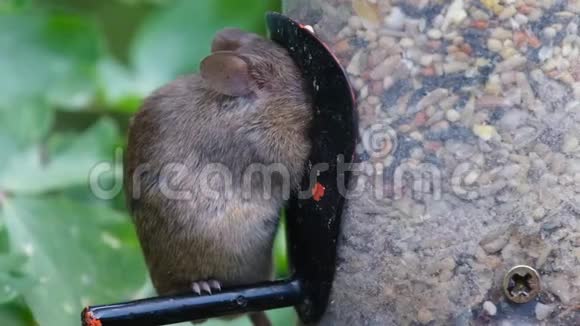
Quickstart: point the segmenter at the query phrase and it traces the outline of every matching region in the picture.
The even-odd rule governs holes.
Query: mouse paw
[[[212,290],[216,292],[222,291],[221,290],[221,285],[218,281],[214,280],[208,280],[204,281],[201,281],[193,282],[191,286],[193,292],[199,295],[201,295],[202,291],[207,293],[208,294],[212,294]]]

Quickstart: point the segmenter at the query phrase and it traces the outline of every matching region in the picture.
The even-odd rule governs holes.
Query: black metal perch
[[[264,283],[224,290],[211,295],[186,294],[168,297],[158,297],[117,304],[87,307],[82,313],[82,324],[87,326],[140,325],[161,325],[254,311],[260,311],[294,305],[301,320],[306,323],[318,321],[326,308],[334,275],[336,255],[336,244],[344,200],[344,190],[348,184],[349,172],[339,165],[352,162],[357,131],[353,94],[343,69],[327,47],[307,28],[280,14],[270,12],[266,17],[271,39],[286,48],[303,73],[305,79],[311,86],[314,105],[314,120],[310,136],[313,142],[313,149],[307,165],[308,172],[302,182],[302,189],[312,189],[313,196],[307,199],[300,199],[296,194],[289,200],[287,208],[287,229],[290,259],[293,275],[291,279]],[[317,175],[316,185],[312,185],[309,175]]]
[[[190,294],[177,296],[152,298],[117,304],[91,307],[83,311],[83,325],[95,326],[100,325],[164,325],[168,324],[245,312],[272,309],[300,303],[302,299],[301,294],[301,288],[299,282],[294,280],[272,282],[229,290],[210,295],[194,296]]]

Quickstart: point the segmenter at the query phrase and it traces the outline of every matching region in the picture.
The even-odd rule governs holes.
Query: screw
[[[503,287],[504,295],[511,301],[515,303],[527,303],[537,297],[541,290],[540,277],[538,272],[531,267],[524,265],[518,265],[510,269],[505,276],[503,282]]]
[[[235,299],[236,304],[240,307],[245,307],[247,304],[248,303],[246,298],[244,296],[240,295]]]

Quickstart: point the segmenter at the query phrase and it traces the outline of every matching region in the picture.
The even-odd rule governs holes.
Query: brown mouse
[[[308,136],[312,113],[312,107],[305,82],[286,50],[269,40],[237,29],[224,29],[216,35],[212,44],[212,53],[200,63],[200,74],[192,74],[178,79],[159,89],[149,96],[134,117],[129,128],[125,170],[125,189],[129,205],[154,286],[160,295],[165,295],[193,291],[198,293],[216,291],[224,287],[248,284],[273,279],[272,246],[279,219],[279,212],[288,196],[288,190],[298,187],[311,146]],[[263,312],[250,313],[254,325],[270,325]]]

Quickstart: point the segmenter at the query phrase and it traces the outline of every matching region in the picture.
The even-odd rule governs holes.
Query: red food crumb
[[[459,47],[459,50],[468,55],[469,56],[471,56],[472,52],[472,49],[470,45],[466,43],[462,43]]]
[[[431,40],[429,41],[428,41],[427,45],[430,49],[435,50],[439,49],[443,43],[441,41],[435,40]]]
[[[424,146],[427,151],[430,152],[436,152],[442,147],[442,143],[441,142],[431,141],[427,141],[429,142],[425,142]]]
[[[528,36],[527,38],[528,44],[534,48],[537,48],[541,47],[542,43],[534,34],[530,32],[527,36]]]
[[[340,54],[346,53],[350,51],[351,49],[348,39],[344,39],[338,42],[337,42],[334,48],[335,53]]]
[[[547,76],[553,79],[557,79],[560,75],[560,72],[558,70],[554,69],[552,70],[551,70],[547,72],[546,73]]]
[[[521,5],[517,7],[518,12],[522,14],[527,15],[531,13],[533,9],[532,7],[524,4]]]
[[[486,20],[474,20],[471,24],[471,26],[477,29],[487,29],[489,25],[489,22]]]
[[[422,112],[417,113],[414,120],[414,124],[417,126],[423,126],[426,122],[428,118],[426,113],[424,111],[420,111]]]
[[[434,67],[433,66],[429,66],[427,67],[426,67],[421,70],[421,74],[424,76],[434,76],[436,72]]]
[[[514,33],[513,37],[513,41],[516,46],[517,47],[519,48],[520,47],[526,43],[528,38],[526,34],[524,32],[518,31]]]
[[[313,199],[316,201],[320,201],[324,195],[325,191],[325,187],[321,184],[317,182],[312,190]]]
[[[88,308],[85,308],[83,315],[84,323],[84,325],[89,326],[102,326],[102,325],[101,321],[94,316],[93,312],[89,311],[88,312]]]

